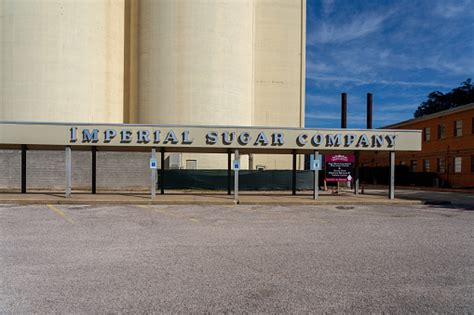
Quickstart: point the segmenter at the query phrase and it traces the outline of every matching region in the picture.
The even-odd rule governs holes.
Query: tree
[[[428,95],[428,99],[420,104],[414,113],[414,117],[418,118],[426,115],[453,108],[471,103],[474,103],[474,87],[470,78],[462,83],[462,85],[445,94],[438,91],[432,92]]]

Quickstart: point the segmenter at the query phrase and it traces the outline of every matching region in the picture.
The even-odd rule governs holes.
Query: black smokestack
[[[347,93],[342,93],[341,96],[341,128],[347,128]]]
[[[373,102],[373,97],[372,93],[367,93],[367,129],[371,129],[373,128],[372,125],[373,116],[372,112]]]

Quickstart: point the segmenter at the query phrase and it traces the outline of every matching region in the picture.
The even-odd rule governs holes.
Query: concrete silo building
[[[0,0],[0,121],[31,122],[44,122],[123,123],[124,51],[125,16],[124,12],[125,0],[103,1],[63,0],[33,1]],[[28,147],[28,189],[59,188],[64,179],[64,155],[57,151],[39,151],[32,147]],[[16,150],[0,150],[0,189],[16,189],[19,184],[21,154]],[[75,187],[82,189],[90,186],[90,172],[91,152],[75,151],[72,156],[77,169],[74,179]],[[104,177],[101,187],[110,187],[110,180]],[[114,170],[104,168],[103,172],[99,169],[99,175]],[[104,160],[101,152],[99,156],[99,164]],[[140,186],[138,180],[131,188]],[[105,153],[107,160],[111,155]]]
[[[0,121],[121,123],[126,124],[170,124],[248,126],[304,127],[306,0],[74,0],[30,1],[0,0]],[[186,154],[175,153],[168,157],[178,168],[226,168],[228,158],[224,155]],[[272,156],[256,155],[242,157],[243,168],[291,168],[291,156]],[[129,166],[135,156],[124,159]]]
[[[142,0],[129,3],[127,8],[128,16],[130,49],[128,74],[131,94],[126,104],[129,114],[129,121],[134,123],[206,125],[304,127],[305,47],[305,21],[306,9],[304,0],[205,0],[171,1]],[[226,157],[182,154],[176,159],[182,169],[192,164],[185,162],[197,160],[197,168],[226,168]],[[285,168],[291,166],[291,157],[271,156],[256,156],[250,158],[250,166],[247,157],[243,157],[243,167]]]
[[[252,126],[253,80],[253,28],[255,4],[253,0],[225,1],[162,1],[146,0],[134,2],[138,7],[139,16],[138,29],[134,31],[137,41],[138,58],[136,67],[138,83],[136,104],[136,122],[150,124],[212,125],[245,126]],[[226,168],[227,156],[181,154],[177,153],[172,155],[181,167],[191,166],[202,168]]]
[[[98,122],[123,123],[123,87],[124,1],[119,0],[109,1],[86,1],[78,0],[28,1],[0,0],[0,120],[5,121],[78,122]]]

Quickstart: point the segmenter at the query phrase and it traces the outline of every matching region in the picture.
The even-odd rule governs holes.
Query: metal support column
[[[232,159],[231,161],[232,156],[231,152],[228,152],[227,175],[227,194],[230,195],[231,195],[231,191],[232,189],[231,185],[232,170],[231,172]]]
[[[151,176],[151,197],[153,200],[156,196],[156,178],[157,172],[156,168],[151,168],[150,166]],[[156,148],[152,148],[151,153],[151,159],[157,160],[156,159]]]
[[[26,159],[27,147],[26,145],[22,145],[21,148],[21,193],[25,194],[27,190],[26,187],[26,168],[27,170]]]
[[[96,194],[96,176],[97,178],[96,155],[97,149],[94,145],[92,148],[92,194]]]
[[[165,149],[163,148],[161,148],[161,155],[160,172],[160,185],[159,183],[160,188],[160,192],[163,196],[164,192],[164,182],[165,164]]]
[[[297,165],[296,156],[296,151],[293,151],[292,168],[292,195],[296,195],[296,163]]]
[[[65,151],[65,164],[66,182],[65,193],[65,197],[68,198],[71,196],[72,186],[72,157],[71,148],[70,146],[66,146]]]
[[[234,203],[239,204],[239,170],[237,169],[235,170],[234,171]],[[234,155],[234,159],[236,160],[240,160],[239,151],[237,150],[235,150]]]
[[[389,163],[390,173],[389,192],[389,199],[391,199],[391,200],[395,198],[395,152],[393,151],[392,150],[389,154],[389,158],[390,162]]]
[[[355,161],[354,180],[354,193],[355,195],[359,195],[359,191],[360,179],[359,181],[360,173],[359,165],[360,157],[360,153],[361,152],[357,151],[355,153]]]
[[[316,200],[319,198],[319,170],[315,169],[317,170],[314,170],[314,180],[313,195],[313,199]],[[317,151],[315,151],[314,156],[315,161],[319,159],[319,152]]]

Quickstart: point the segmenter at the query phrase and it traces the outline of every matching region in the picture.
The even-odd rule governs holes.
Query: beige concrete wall
[[[123,122],[123,78],[124,0],[0,0],[0,120],[14,121]]]

